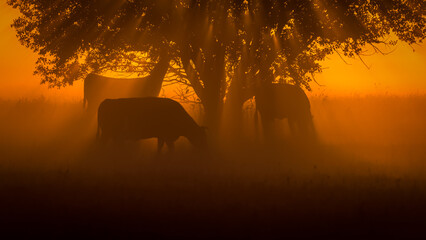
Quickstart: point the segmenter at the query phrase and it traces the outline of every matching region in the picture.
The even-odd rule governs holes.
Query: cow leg
[[[271,144],[275,142],[275,137],[273,129],[274,119],[272,118],[260,116],[263,117],[261,120],[263,130],[263,134],[265,139],[265,141],[267,144]]]
[[[164,139],[160,138],[158,138],[158,143],[157,154],[160,155],[161,153],[161,151],[163,147],[164,143]]]
[[[288,117],[288,122],[290,130],[290,137],[291,135],[293,139],[294,138],[298,136],[298,123],[295,119],[290,117],[289,119]]]
[[[170,153],[174,152],[174,140],[167,140],[166,143],[168,147]]]
[[[307,127],[306,133],[309,141],[312,141],[310,142],[315,143],[317,139],[316,132],[313,122],[312,118],[310,115],[306,122],[306,129]]]
[[[98,139],[98,142],[100,146],[106,146],[107,142],[107,138],[106,137],[101,135]]]

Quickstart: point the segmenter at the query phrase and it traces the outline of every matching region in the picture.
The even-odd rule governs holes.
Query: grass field
[[[184,139],[179,140],[176,153],[155,156],[156,141],[150,140],[100,148],[94,144],[96,121],[84,113],[81,102],[56,102],[43,99],[0,102],[0,228],[4,234],[33,236],[40,235],[60,238],[77,236],[96,237],[180,238],[215,239],[227,238],[248,239],[318,238],[323,237],[343,239],[404,239],[422,237],[426,224],[426,96],[386,96],[311,97],[312,112],[320,142],[314,146],[293,143],[288,137],[285,121],[276,123],[277,130],[284,132],[280,143],[272,147],[259,146],[252,138],[250,114],[246,116],[246,137],[236,144],[214,143],[209,156],[192,153],[190,144]]]

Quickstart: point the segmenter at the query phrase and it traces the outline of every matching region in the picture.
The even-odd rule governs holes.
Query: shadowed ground
[[[258,239],[324,237],[363,239],[385,237],[389,239],[416,237],[424,233],[426,211],[425,168],[426,151],[424,138],[426,114],[418,110],[426,104],[425,97],[371,97],[367,98],[326,99],[322,98],[312,99],[313,113],[322,144],[310,148],[290,142],[284,135],[282,145],[270,148],[258,147],[249,139],[243,139],[236,145],[218,144],[208,158],[191,152],[191,147],[186,140],[179,140],[176,155],[155,156],[155,139],[111,147],[102,151],[93,144],[95,123],[83,115],[80,103],[54,103],[40,100],[0,103],[0,223],[0,227],[4,235],[48,236],[59,237],[86,236],[172,238],[176,237]]]

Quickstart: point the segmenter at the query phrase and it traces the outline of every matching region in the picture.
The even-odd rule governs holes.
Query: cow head
[[[205,127],[197,127],[194,132],[192,137],[189,138],[190,141],[192,145],[193,145],[197,148],[202,150],[207,149],[207,134],[206,132],[207,128]]]

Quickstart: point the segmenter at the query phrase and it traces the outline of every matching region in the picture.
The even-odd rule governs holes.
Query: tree
[[[255,90],[264,84],[276,81],[288,81],[308,88],[313,74],[321,71],[320,61],[330,54],[337,51],[349,57],[360,55],[364,46],[369,44],[375,47],[380,43],[393,44],[397,42],[384,40],[390,33],[395,34],[399,40],[412,44],[424,40],[426,33],[425,0],[308,0],[304,1],[292,0],[283,1],[275,0],[147,0],[143,1],[123,0],[9,0],[8,4],[20,10],[22,14],[13,24],[21,43],[39,54],[36,73],[41,74],[43,81],[54,86],[70,84],[88,72],[116,66],[129,70],[141,68],[143,72],[148,62],[156,62],[161,55],[171,57],[175,66],[181,67],[184,80],[191,86],[205,108],[206,118],[211,126],[218,126],[225,101],[230,105],[228,113],[238,113],[245,100],[255,95]],[[153,61],[143,61],[144,56]]]

